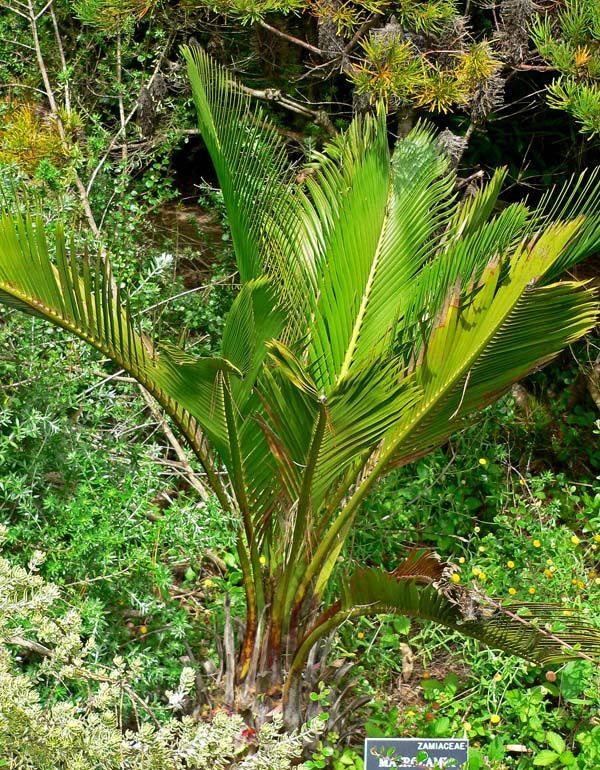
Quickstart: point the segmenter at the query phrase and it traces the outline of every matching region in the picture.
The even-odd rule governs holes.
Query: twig
[[[138,106],[137,100],[135,104],[124,120],[121,126],[114,135],[103,155],[92,172],[88,181],[86,189],[88,196],[97,177],[115,146],[122,132],[137,112]],[[161,54],[157,61],[153,72],[146,86],[149,89],[158,75],[165,57],[169,50],[174,38],[173,32],[168,38]]]
[[[169,443],[177,456],[185,472],[185,476],[192,487],[196,490],[203,501],[207,501],[210,496],[206,488],[198,478],[189,462],[185,451],[173,433],[167,422],[150,395],[142,385],[139,385],[139,390],[153,417],[156,419]]]
[[[51,655],[52,651],[48,648],[35,641],[29,640],[19,636],[14,636],[8,640],[8,644],[13,644],[19,647],[29,650],[46,657]]]
[[[359,27],[345,47],[343,51],[344,55],[348,55],[354,46],[374,24],[381,18],[377,16],[373,16],[367,20]]]
[[[32,0],[29,0],[28,5],[29,15],[28,19],[30,24],[36,57],[51,112],[55,118],[62,145],[66,151],[70,150],[63,123],[60,116],[57,103],[43,55],[38,32],[37,23],[40,14],[36,14]],[[76,172],[74,176],[76,186],[78,190],[83,208],[91,230],[95,237],[99,237],[99,231],[91,207],[87,190]]]
[[[287,41],[304,48],[318,55],[323,55],[323,52],[317,47],[301,39],[280,30],[264,21],[259,21],[260,26]]]
[[[122,160],[126,161],[128,153],[126,132],[125,115],[122,88],[122,55],[121,34],[119,29],[116,36],[116,74],[118,94],[118,104],[120,124],[120,132],[123,138],[123,143],[121,147],[121,154]]]
[[[319,110],[314,110],[284,94],[278,89],[269,88],[265,89],[255,89],[242,85],[240,87],[243,92],[255,98],[273,102],[280,105],[288,110],[311,118],[318,125],[325,129],[330,136],[335,136],[337,132],[326,112]]]
[[[71,111],[70,96],[70,91],[69,80],[67,74],[68,73],[65,53],[55,12],[54,7],[50,6],[50,13],[55,34],[56,41],[64,77],[64,91],[65,113],[69,116]]]

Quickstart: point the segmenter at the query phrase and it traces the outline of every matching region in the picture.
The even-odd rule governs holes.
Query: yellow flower
[[[501,719],[501,718],[498,714],[494,714],[490,716],[490,720],[489,720],[492,725],[496,725],[500,723]]]
[[[487,576],[486,573],[482,572],[480,572],[478,576],[478,578],[481,582],[485,582],[487,580]]]
[[[465,732],[469,732],[472,730],[472,726],[471,723],[467,722],[464,722],[463,727]]]
[[[267,563],[267,558],[263,555],[262,554],[259,558],[259,561],[262,566],[265,566]]]
[[[549,558],[546,560],[546,564],[549,565],[553,564],[553,560],[552,558]]]
[[[600,578],[596,578],[594,582],[595,582],[596,585],[600,585]]]
[[[475,526],[474,528],[474,532],[477,533],[479,533],[481,530],[479,526]]]
[[[519,479],[519,484],[524,486],[525,484],[526,486],[526,480],[522,478]]]
[[[598,549],[598,545],[594,543],[594,544],[591,545],[591,549],[594,551],[597,551]]]
[[[593,539],[596,543],[600,543],[600,534],[595,534]]]
[[[465,557],[460,557],[458,560],[459,564],[464,564],[466,560],[465,561]]]
[[[503,679],[502,678],[501,674],[497,673],[496,673],[493,678],[493,679],[495,682],[499,682]]]
[[[595,578],[597,577],[597,573],[596,570],[590,570],[589,575],[590,578]]]
[[[528,593],[532,595],[536,593],[536,589],[535,587],[531,587],[528,589]]]
[[[472,574],[474,577],[478,577],[480,575],[481,571],[478,567],[474,567],[472,570]]]
[[[364,632],[360,631],[357,634],[357,638],[360,640],[364,639],[365,635]]]
[[[575,534],[571,536],[570,541],[573,545],[577,545],[581,542],[579,537]]]
[[[488,460],[487,459],[482,457],[483,458],[479,458],[479,464],[483,466],[487,465],[488,464]]]
[[[511,560],[508,560],[507,563],[507,567],[510,569],[514,569],[515,565],[515,562]]]
[[[486,552],[486,548],[483,546],[479,546],[478,551],[480,553],[484,553]]]
[[[514,595],[518,592],[517,591],[514,587],[510,587],[508,590],[508,592],[510,595]]]
[[[550,578],[553,576],[553,572],[551,569],[547,568],[546,567],[543,574],[544,574],[546,578]]]
[[[532,543],[533,547],[538,548],[542,547],[541,546],[541,541],[538,539],[534,539]]]
[[[460,583],[461,579],[460,575],[457,573],[453,573],[451,576],[450,580],[454,583],[456,584]]]
[[[584,581],[578,580],[576,583],[577,587],[581,589],[585,587],[585,585]]]

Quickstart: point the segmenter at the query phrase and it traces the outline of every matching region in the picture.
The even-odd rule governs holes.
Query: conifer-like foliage
[[[540,54],[559,73],[547,90],[550,106],[565,111],[577,120],[583,133],[589,135],[600,134],[600,5],[594,0],[568,0],[559,9],[555,16],[547,14],[538,16],[532,30],[534,41]]]
[[[339,597],[332,596],[332,577],[367,494],[385,474],[430,452],[511,387],[515,381],[544,364],[595,325],[599,305],[593,292],[585,283],[556,280],[568,268],[600,248],[600,193],[596,174],[574,179],[563,189],[548,194],[537,209],[520,202],[495,210],[505,173],[501,169],[473,198],[459,200],[451,167],[428,127],[417,126],[390,151],[385,110],[355,120],[346,132],[330,142],[302,173],[290,168],[282,138],[232,78],[200,49],[184,49],[202,136],[213,160],[227,209],[240,279],[240,290],[227,318],[219,357],[197,358],[172,345],[157,346],[137,332],[105,261],[80,260],[59,227],[51,243],[39,218],[5,214],[0,224],[0,299],[19,309],[42,316],[92,344],[139,380],[160,402],[193,447],[222,506],[239,517],[238,550],[247,600],[247,615],[236,675],[239,699],[254,697],[257,688],[272,695],[282,689],[289,721],[297,721],[303,667],[314,644],[347,618],[385,610],[435,621],[500,648],[545,663],[567,657],[600,653],[600,634],[558,607],[521,603],[505,608],[494,600],[474,596],[451,580],[452,568],[429,553],[413,552],[391,573],[347,565],[338,575]]]

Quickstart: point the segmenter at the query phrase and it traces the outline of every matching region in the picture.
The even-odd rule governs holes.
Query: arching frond
[[[500,264],[491,263],[475,286],[465,295],[458,290],[448,296],[446,306],[439,315],[429,341],[422,350],[415,371],[417,381],[423,389],[422,401],[404,424],[399,423],[386,439],[397,443],[394,454],[397,463],[403,456],[409,458],[446,440],[461,424],[463,418],[486,406],[509,389],[514,382],[549,361],[566,346],[593,328],[599,315],[594,293],[581,284],[571,282],[535,288],[535,284],[560,258],[582,226],[582,221],[577,221],[551,227],[533,244],[524,245],[506,268],[507,272],[503,279]]]
[[[266,215],[282,202],[282,189],[289,167],[285,145],[262,110],[255,106],[227,70],[220,66],[199,47],[182,47],[182,52],[186,62],[201,133],[215,167],[227,210],[238,267],[242,282],[259,277],[265,273],[265,267],[261,229]]]
[[[558,605],[522,602],[506,604],[469,589],[450,584],[432,570],[421,569],[390,573],[375,569],[359,569],[343,581],[343,597],[339,613],[368,614],[387,612],[435,622],[478,640],[487,645],[544,665],[582,657],[600,659],[600,630]]]
[[[238,371],[224,359],[194,360],[173,346],[160,353],[150,340],[138,331],[118,290],[114,288],[109,263],[98,256],[93,267],[86,255],[81,261],[81,270],[73,245],[67,243],[61,225],[56,224],[54,241],[49,243],[42,219],[21,215],[4,213],[0,220],[0,302],[43,318],[83,339],[128,372],[152,394],[173,418],[197,451],[202,454],[204,450],[197,434],[199,425],[221,450],[227,451],[218,404],[218,392],[214,388],[220,371]]]

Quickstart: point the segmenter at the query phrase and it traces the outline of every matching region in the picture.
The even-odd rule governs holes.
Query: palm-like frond
[[[263,216],[282,200],[282,186],[289,170],[289,163],[283,142],[260,108],[255,108],[250,99],[225,69],[219,66],[199,47],[183,47],[182,52],[186,61],[201,132],[217,173],[227,211],[240,277],[243,282],[263,275],[265,271],[261,227],[264,223]]]
[[[453,176],[447,172],[448,163],[437,151],[429,130],[419,127],[397,145],[393,157],[389,150],[385,115],[381,110],[377,116],[357,119],[345,135],[327,146],[306,182],[306,198],[303,205],[305,248],[313,248],[316,273],[313,293],[309,295],[306,310],[310,326],[307,354],[316,382],[328,394],[342,378],[388,352],[395,336],[397,323],[408,303],[414,278],[432,253],[435,234],[444,229],[451,208]]]
[[[477,286],[465,297],[457,293],[449,296],[429,341],[422,351],[422,361],[416,365],[416,376],[423,389],[423,398],[417,410],[387,438],[391,442],[398,441],[394,454],[397,461],[431,448],[446,440],[463,420],[501,396],[514,382],[549,361],[566,346],[590,330],[596,322],[598,310],[594,292],[574,282],[537,287],[531,286],[537,276],[542,276],[561,255],[580,225],[576,222],[551,228],[533,247],[524,249],[511,263],[504,283],[500,283],[501,265],[490,265]]]
[[[219,412],[218,395],[214,387],[222,371],[238,371],[224,359],[192,360],[173,346],[159,353],[151,341],[137,330],[127,307],[113,283],[109,263],[99,257],[92,268],[86,255],[79,263],[72,244],[67,244],[61,226],[57,224],[55,239],[49,243],[42,220],[19,214],[4,214],[0,220],[0,301],[16,308],[43,318],[76,335],[93,346],[138,380],[159,402],[172,417],[200,455],[205,455],[205,450],[198,435],[198,425],[210,435],[216,445],[220,444],[226,449]],[[51,250],[55,259],[54,264],[50,256]]]
[[[544,665],[575,658],[586,657],[600,658],[600,630],[576,617],[563,607],[550,604],[519,602],[505,604],[468,589],[453,585],[432,570],[408,569],[391,573],[376,569],[360,569],[343,580],[343,597],[339,613],[368,614],[387,612],[435,622],[481,641],[487,645]]]

